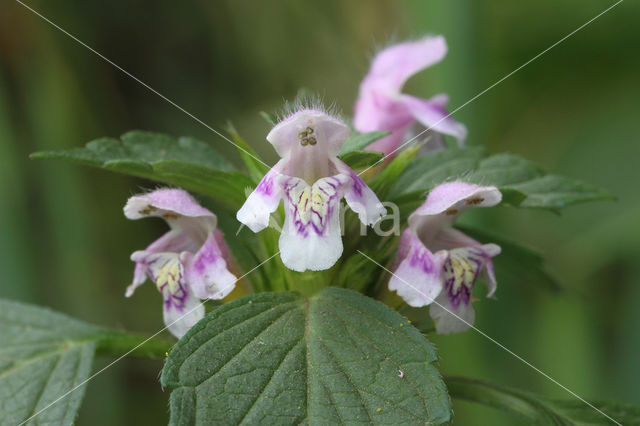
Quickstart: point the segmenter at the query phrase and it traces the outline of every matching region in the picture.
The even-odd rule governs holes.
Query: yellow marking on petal
[[[450,258],[450,270],[445,270],[445,274],[453,277],[452,289],[456,294],[460,287],[464,285],[470,288],[472,285],[476,276],[477,265],[475,263],[471,263],[467,258],[457,255],[452,255]]]
[[[176,257],[169,260],[162,266],[158,272],[157,277],[157,281],[156,283],[159,288],[166,284],[167,284],[170,292],[174,293],[180,288],[179,284],[179,280],[182,274],[182,265],[178,258]]]
[[[309,203],[311,196],[310,192],[311,192],[309,187],[307,187],[301,193],[298,201],[297,210],[301,221],[305,224],[309,221],[310,203]]]
[[[447,215],[454,215],[458,214],[459,210],[454,207],[451,207],[444,211],[444,213]]]
[[[326,214],[328,209],[328,203],[326,203],[328,196],[318,188],[312,188],[312,199],[313,209],[317,212],[324,218]]]
[[[327,194],[317,187],[306,187],[300,194],[297,204],[297,209],[299,217],[302,223],[306,225],[311,220],[317,218],[312,218],[312,210],[316,212],[324,219],[328,213],[329,206],[327,201],[331,198]]]
[[[165,213],[167,214],[163,215],[163,218],[167,220],[177,219],[179,216],[177,214],[173,213]]]

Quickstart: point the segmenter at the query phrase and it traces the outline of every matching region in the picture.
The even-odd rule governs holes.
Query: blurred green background
[[[502,208],[470,214],[465,221],[487,224],[493,233],[515,239],[544,253],[549,268],[566,289],[559,293],[519,282],[518,276],[499,278],[498,299],[477,303],[478,327],[583,397],[640,403],[640,332],[640,224],[638,116],[640,112],[640,4],[627,0],[469,105],[454,116],[470,128],[469,144],[484,144],[490,152],[507,151],[526,156],[548,169],[590,182],[614,192],[620,200],[574,207],[558,214]],[[270,163],[277,158],[264,139],[269,127],[258,115],[259,110],[276,111],[303,86],[321,94],[349,115],[374,47],[427,33],[445,34],[451,50],[444,62],[412,79],[404,91],[424,97],[441,92],[450,93],[452,110],[614,3],[610,1],[475,2],[470,0],[430,1],[199,1],[187,3],[127,1],[75,1],[57,2],[28,1],[41,13],[210,125],[221,129],[229,119]],[[129,222],[121,211],[127,197],[151,183],[63,163],[28,160],[29,152],[78,146],[100,136],[116,136],[134,128],[196,137],[209,142],[235,162],[235,148],[14,1],[0,5],[0,296],[48,306],[96,324],[152,333],[162,325],[159,295],[147,284],[129,301],[123,295],[132,273],[129,253],[145,246],[165,229],[160,221]],[[77,424],[86,425],[166,423],[168,392],[160,389],[158,378],[161,362],[125,360],[90,382]],[[467,375],[562,398],[571,396],[475,332],[435,338],[444,374]],[[455,401],[456,425],[514,424],[514,418],[486,407]],[[110,360],[97,359],[97,368]]]

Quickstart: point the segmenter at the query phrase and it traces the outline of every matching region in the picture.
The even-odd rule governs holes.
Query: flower
[[[467,133],[465,126],[452,119],[445,108],[449,100],[447,95],[439,94],[427,100],[400,93],[405,82],[414,74],[442,60],[447,52],[446,40],[441,36],[435,36],[391,46],[379,52],[372,62],[369,72],[360,84],[359,95],[355,105],[354,126],[359,132],[388,131],[393,133],[369,145],[368,149],[391,155],[400,145],[404,137],[416,121],[428,128],[440,133],[454,136],[460,145],[465,140]]]
[[[237,213],[237,219],[256,233],[268,226],[270,214],[275,211],[282,198],[285,209],[285,223],[279,239],[281,258],[285,266],[296,271],[329,269],[343,253],[339,209],[343,197],[362,222],[369,225],[376,223],[385,213],[385,209],[374,193],[354,171],[336,157],[351,132],[348,126],[340,120],[319,109],[304,108],[292,114],[278,123],[267,136],[267,140],[272,144],[281,159],[264,177]]]
[[[136,263],[133,281],[126,291],[126,297],[130,297],[138,286],[144,283],[148,275],[163,295],[163,311],[164,321],[171,333],[180,338],[197,322],[204,316],[204,306],[200,303],[200,299],[222,299],[232,291],[237,278],[228,270],[228,250],[220,230],[216,229],[217,219],[213,213],[199,205],[188,192],[178,189],[159,189],[152,192],[133,196],[127,202],[124,208],[125,216],[130,219],[138,219],[146,217],[161,217],[167,222],[171,229],[145,249],[133,253],[130,259]]]
[[[409,226],[402,234],[397,256],[397,267],[389,283],[389,288],[396,291],[408,305],[415,307],[430,305],[430,314],[434,320],[437,332],[443,334],[465,331],[474,323],[475,315],[472,305],[472,290],[478,277],[482,273],[489,288],[488,297],[492,297],[496,290],[496,283],[492,259],[502,251],[497,244],[482,244],[452,227],[455,218],[460,212],[473,207],[489,207],[498,204],[502,197],[498,189],[491,186],[481,186],[460,182],[452,182],[439,185],[430,192],[424,204],[412,213],[408,220]]]

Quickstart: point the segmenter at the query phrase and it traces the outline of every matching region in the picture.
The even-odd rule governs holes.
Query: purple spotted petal
[[[179,339],[195,324],[204,317],[205,311],[204,306],[197,297],[190,293],[186,293],[181,297],[169,296],[164,300],[163,307],[163,316],[164,322],[170,332]]]
[[[269,223],[270,216],[277,208],[282,197],[282,191],[277,179],[282,175],[282,170],[287,163],[287,160],[280,160],[263,178],[255,189],[249,196],[236,215],[237,220],[247,226],[254,232],[258,232],[267,227]]]
[[[335,160],[334,163],[341,174],[349,177],[344,193],[345,200],[351,209],[358,214],[359,220],[366,225],[372,225],[378,222],[386,213],[386,209],[379,200],[375,193],[368,186],[359,175],[358,175],[350,168],[346,164],[339,160]]]
[[[221,299],[225,297],[232,291],[235,286],[236,278],[227,268],[227,263],[224,257],[223,252],[219,245],[215,234],[211,234],[201,248],[193,256],[189,253],[182,254],[187,266],[187,280],[195,296],[201,299]]]
[[[429,305],[442,290],[442,277],[443,265],[447,258],[447,253],[443,251],[432,253],[411,230],[407,229],[403,234],[404,243],[408,246],[406,257],[400,261],[389,282],[389,289],[398,293],[409,306],[418,307]]]
[[[342,175],[337,175],[321,179],[310,186],[302,179],[291,177],[284,178],[282,183],[285,196],[285,223],[280,236],[279,245],[283,262],[288,268],[297,271],[329,269],[342,254],[342,245],[339,214],[340,200],[344,194],[345,184],[349,184],[349,177]]]

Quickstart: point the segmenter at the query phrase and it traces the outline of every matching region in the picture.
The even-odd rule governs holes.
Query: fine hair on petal
[[[321,112],[345,122],[345,120],[334,101],[327,106],[324,100],[324,95],[314,94],[307,91],[301,91],[296,96],[293,101],[286,100],[282,109],[276,115],[278,122],[284,121],[293,115],[304,110],[311,110]]]

